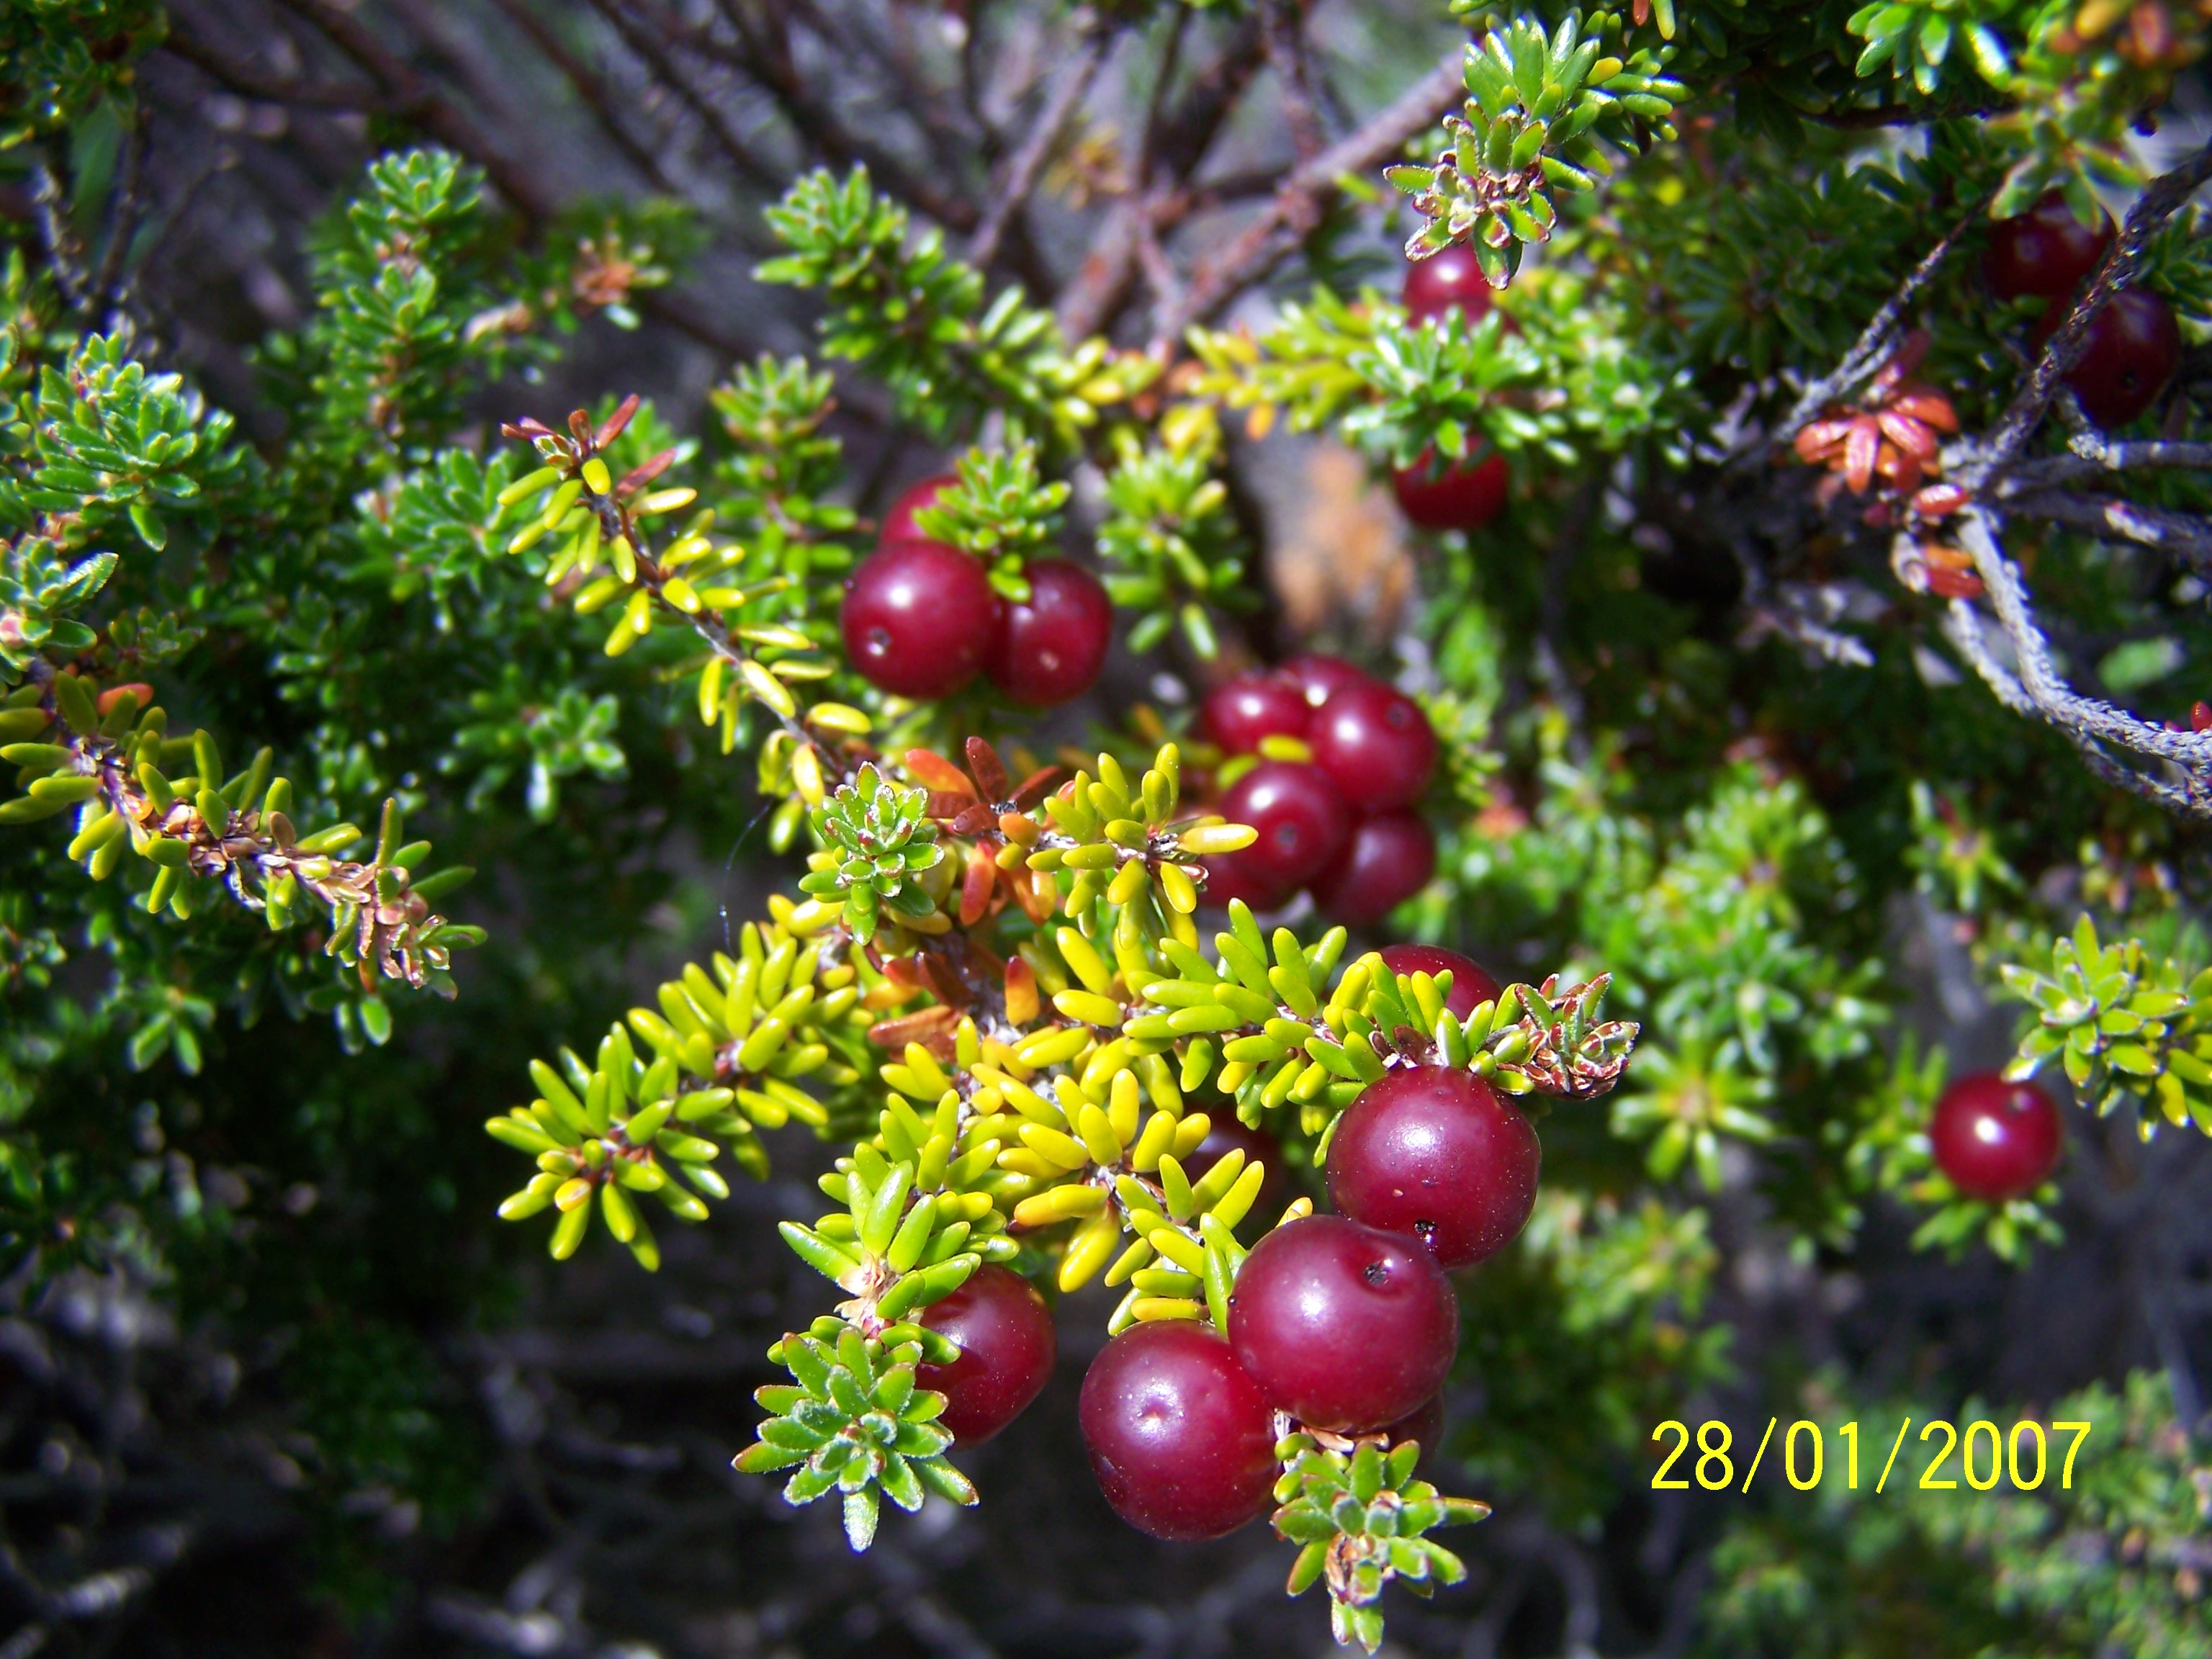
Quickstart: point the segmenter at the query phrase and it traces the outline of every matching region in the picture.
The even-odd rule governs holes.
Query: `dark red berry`
[[[1457,1343],[1458,1309],[1449,1280],[1418,1241],[1336,1215],[1295,1219],[1261,1238],[1243,1266],[1231,1299],[1229,1336],[1237,1358],[1269,1401],[1313,1427],[1348,1431],[1392,1422],[1413,1411],[1439,1388],[1449,1369]]]
[[[1224,1535],[1268,1510],[1276,1474],[1273,1411],[1221,1337],[1193,1322],[1172,1321],[1133,1325],[1109,1341],[1087,1370],[1078,1402],[1079,1424],[1095,1476],[1111,1508],[1127,1523],[1158,1538],[1188,1541]]]
[[[1349,686],[1372,683],[1370,675],[1341,658],[1322,653],[1301,653],[1283,662],[1276,672],[1296,686],[1310,707],[1317,707],[1333,693]]]
[[[2142,289],[2130,289],[2118,293],[2092,320],[2081,357],[2066,377],[2088,416],[2102,427],[2114,427],[2131,422],[2148,410],[2178,367],[2183,342],[2172,310],[2160,296]],[[2063,308],[2054,305],[2053,316]]]
[[[1200,894],[1203,904],[1225,910],[1233,900],[1242,899],[1254,912],[1263,915],[1284,908],[1297,890],[1295,886],[1285,886],[1262,878],[1254,869],[1247,851],[1209,856],[1203,861],[1208,873]]]
[[[1056,1328],[1044,1298],[1028,1279],[1002,1266],[986,1264],[976,1267],[960,1288],[924,1308],[916,1322],[953,1339],[962,1348],[961,1357],[947,1364],[925,1364],[917,1368],[916,1386],[944,1393],[947,1402],[939,1420],[963,1446],[987,1441],[1012,1422],[1040,1393],[1050,1377],[1056,1355]]]
[[[2053,190],[2024,214],[1993,224],[1982,265],[1985,282],[1996,297],[2007,301],[2033,296],[2061,299],[2071,295],[2084,277],[2101,261],[2115,237],[2112,221],[2100,209],[2095,228],[2082,224],[2067,204],[2063,192]]]
[[[954,474],[941,474],[925,478],[902,492],[884,512],[878,534],[878,548],[889,547],[905,541],[929,539],[915,523],[915,514],[933,505],[939,494],[959,482]]]
[[[1311,710],[1298,684],[1281,675],[1247,673],[1216,686],[1202,699],[1197,728],[1200,736],[1231,755],[1255,752],[1261,739],[1273,735],[1303,738]]]
[[[1232,1150],[1243,1152],[1247,1160],[1259,1162],[1265,1170],[1259,1193],[1249,1213],[1271,1221],[1279,1217],[1293,1195],[1280,1144],[1264,1130],[1245,1125],[1225,1106],[1210,1114],[1209,1132],[1182,1165],[1188,1179],[1194,1184],[1224,1156]]]
[[[1328,775],[1316,767],[1297,763],[1262,761],[1240,777],[1214,808],[1230,823],[1250,825],[1258,832],[1258,840],[1237,855],[1244,871],[1255,882],[1283,890],[1296,888],[1326,867],[1344,846],[1351,829],[1351,813],[1340,792]]]
[[[1438,748],[1433,728],[1418,702],[1389,687],[1372,682],[1334,691],[1314,714],[1307,738],[1315,763],[1363,812],[1377,813],[1407,806],[1419,798],[1434,771]]]
[[[1426,884],[1436,866],[1436,839],[1421,817],[1409,811],[1397,811],[1362,820],[1354,826],[1343,853],[1310,885],[1316,902],[1330,919],[1352,927],[1376,922]]]
[[[1000,624],[1000,605],[979,561],[947,545],[925,541],[908,541],[884,547],[862,562],[848,579],[840,620],[844,647],[855,671],[884,690],[910,698],[939,698],[968,684],[982,665]]]
[[[1425,451],[1412,466],[1393,473],[1393,490],[1406,517],[1420,529],[1474,531],[1489,524],[1505,507],[1509,495],[1510,471],[1502,455],[1493,453],[1480,461],[1440,467],[1432,451]]]
[[[1420,1238],[1443,1268],[1455,1268],[1487,1259],[1518,1237],[1534,1206],[1540,1165],[1540,1145],[1527,1117],[1477,1075],[1456,1068],[1422,1066],[1392,1071],[1367,1088],[1338,1121],[1326,1161],[1330,1199],[1337,1212],[1369,1225]]]
[[[1440,1392],[1405,1416],[1378,1430],[1388,1450],[1411,1440],[1420,1446],[1419,1467],[1427,1467],[1440,1451],[1446,1423],[1443,1395]]]
[[[1470,958],[1439,946],[1416,943],[1398,943],[1382,948],[1379,954],[1395,973],[1410,975],[1417,972],[1437,975],[1449,970],[1454,979],[1444,1002],[1449,1011],[1463,1019],[1483,1002],[1495,1000],[1502,990],[1495,978]]]
[[[994,685],[1012,701],[1032,707],[1048,707],[1069,701],[1090,689],[1103,668],[1112,638],[1112,605],[1103,587],[1087,570],[1065,560],[1033,561],[1024,569],[1031,590],[1029,600],[1004,604],[1004,621],[986,667]]]
[[[1444,314],[1455,307],[1460,309],[1469,325],[1478,321],[1493,307],[1495,294],[1483,275],[1473,249],[1464,244],[1456,244],[1425,258],[1407,263],[1401,296],[1409,323],[1415,325]]]
[[[1959,1190],[1971,1197],[1997,1202],[2028,1194],[2049,1177],[2057,1164],[2063,1137],[2058,1109],[2048,1095],[2032,1082],[2008,1082],[1995,1072],[1963,1076],[1948,1087],[1938,1101],[1929,1133],[1936,1164]]]

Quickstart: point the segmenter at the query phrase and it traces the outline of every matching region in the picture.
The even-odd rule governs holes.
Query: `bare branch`
[[[2112,535],[2180,556],[2201,570],[2212,572],[2212,525],[2197,516],[2110,497],[2081,495],[2054,489],[2041,489],[2002,497],[2003,512],[2041,520],[2103,535]]]
[[[1210,319],[1247,287],[1264,276],[1315,222],[1324,203],[1336,192],[1342,177],[1370,173],[1416,134],[1431,126],[1464,96],[1464,45],[1458,45],[1407,91],[1355,131],[1291,172],[1269,207],[1213,258],[1200,262],[1179,305],[1163,307],[1152,343],[1156,351],[1169,349],[1190,325]]]
[[[2212,471],[2212,444],[2168,441],[2115,441],[2087,426],[2069,436],[2070,456],[2027,459],[2016,463],[2003,472],[2003,483],[2023,489],[2073,483],[2114,471],[2170,468],[2193,471]]]
[[[2114,705],[2076,693],[2057,673],[2019,569],[2005,555],[1983,510],[1970,506],[1958,516],[1959,539],[1974,561],[1992,610],[2012,648],[2017,671],[1998,663],[1981,638],[1977,614],[1969,601],[1954,601],[1948,633],[1980,676],[2008,706],[2051,723],[2075,744],[2099,775],[2191,817],[2212,820],[2212,733],[2178,732],[2143,720]],[[2115,759],[2111,749],[2172,763],[2181,775],[2171,785]]]
[[[965,252],[968,262],[980,269],[989,267],[1008,224],[1025,204],[1057,137],[1084,98],[1112,47],[1115,33],[1086,12],[1082,18],[1082,45],[1076,56],[1065,64],[1028,134],[1011,161],[1003,180]]]

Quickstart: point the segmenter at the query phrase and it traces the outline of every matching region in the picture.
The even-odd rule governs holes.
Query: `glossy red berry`
[[[1170,1321],[1133,1325],[1109,1341],[1086,1372],[1079,1402],[1079,1421],[1095,1476],[1111,1508],[1127,1523],[1157,1538],[1188,1541],[1224,1535],[1268,1510],[1276,1474],[1273,1411],[1222,1338],[1193,1322]]]
[[[878,532],[878,544],[880,549],[908,541],[929,539],[915,524],[914,514],[933,505],[939,493],[959,482],[954,474],[941,474],[925,478],[902,492],[885,511]]]
[[[1319,768],[1297,763],[1262,761],[1241,776],[1214,808],[1230,823],[1250,825],[1258,832],[1258,840],[1236,855],[1243,871],[1253,881],[1283,890],[1296,888],[1327,867],[1345,845],[1351,829],[1351,812],[1335,783]]]
[[[1421,795],[1435,769],[1438,747],[1433,729],[1420,705],[1395,689],[1371,682],[1336,690],[1316,711],[1307,737],[1315,763],[1363,812],[1379,813],[1409,805]]]
[[[1436,975],[1449,970],[1454,977],[1445,1000],[1446,1008],[1462,1019],[1483,1002],[1497,999],[1502,988],[1492,975],[1466,956],[1433,945],[1400,942],[1382,948],[1379,954],[1395,973],[1409,975],[1418,972]]]
[[[1298,684],[1277,674],[1243,674],[1212,688],[1200,704],[1198,734],[1231,755],[1255,752],[1262,738],[1272,736],[1304,738],[1311,710]]]
[[[1263,1218],[1262,1225],[1279,1216],[1293,1194],[1280,1144],[1264,1130],[1243,1124],[1226,1106],[1209,1115],[1211,1127],[1188,1158],[1181,1161],[1188,1180],[1195,1184],[1231,1150],[1242,1152],[1248,1162],[1259,1162],[1265,1170],[1259,1192],[1249,1214]]]
[[[840,618],[843,644],[853,667],[873,684],[896,696],[933,699],[947,696],[968,684],[981,668],[1000,625],[1000,601],[990,587],[981,562],[947,545],[925,541],[908,541],[883,548],[862,562],[848,579]]]
[[[2046,1092],[2031,1082],[2009,1082],[1993,1072],[1962,1076],[1945,1091],[1936,1105],[1929,1133],[1936,1164],[1960,1193],[1996,1203],[2027,1194],[2051,1176],[2059,1160],[2063,1134],[2058,1109]]]
[[[1372,683],[1370,676],[1354,665],[1340,658],[1323,653],[1302,653],[1288,659],[1279,666],[1277,672],[1295,685],[1310,707],[1317,707],[1333,693],[1346,687]]]
[[[2148,410],[2179,366],[2183,340],[2172,309],[2160,296],[2142,289],[2130,289],[2117,293],[2092,320],[2081,356],[2066,378],[2088,416],[2100,426],[2112,427],[2130,422]]]
[[[1387,1450],[1409,1441],[1416,1442],[1421,1448],[1419,1467],[1427,1467],[1441,1450],[1447,1418],[1442,1393],[1432,1396],[1411,1413],[1379,1430]]]
[[[1407,263],[1401,296],[1409,323],[1417,325],[1458,307],[1470,325],[1479,320],[1492,308],[1495,296],[1472,249],[1465,244],[1456,244],[1426,258]]]
[[[1203,860],[1208,875],[1200,894],[1202,904],[1224,910],[1235,900],[1243,900],[1255,914],[1264,915],[1284,908],[1297,890],[1295,885],[1286,886],[1264,879],[1255,871],[1246,851],[1211,856]]]
[[[1376,922],[1426,884],[1435,870],[1437,848],[1434,837],[1423,818],[1411,811],[1399,811],[1366,818],[1355,824],[1343,852],[1310,885],[1315,901],[1330,920],[1354,927]]]
[[[986,665],[994,684],[1012,701],[1032,707],[1048,707],[1069,701],[1091,689],[1104,664],[1112,637],[1112,605],[1104,588],[1088,571],[1070,562],[1051,559],[1031,562],[1024,571],[1031,588],[1030,599],[1004,604],[1004,620]]]
[[[1540,1165],[1540,1144],[1526,1115],[1479,1077],[1457,1068],[1424,1066],[1391,1071],[1364,1091],[1337,1122],[1327,1160],[1329,1197],[1338,1212],[1372,1226],[1419,1238],[1443,1268],[1455,1268],[1486,1260],[1517,1237],[1534,1207]]]
[[[1448,466],[1440,465],[1432,451],[1425,451],[1412,466],[1393,473],[1393,489],[1406,518],[1420,528],[1435,531],[1480,529],[1498,517],[1507,504],[1510,475],[1503,456],[1494,452],[1479,461]]]
[[[2033,296],[2059,299],[2070,295],[2110,249],[2114,235],[2112,221],[2100,210],[2095,228],[2081,223],[2061,192],[2053,190],[2024,214],[1993,224],[1982,265],[1985,282],[1996,297],[2007,301]]]
[[[1005,1267],[987,1263],[975,1269],[961,1287],[923,1309],[917,1322],[961,1345],[961,1357],[947,1364],[925,1364],[916,1369],[916,1385],[945,1394],[947,1404],[939,1419],[962,1445],[974,1445],[996,1435],[1025,1409],[1048,1382],[1056,1356],[1056,1333],[1052,1316],[1042,1295],[1030,1281]]]
[[[1313,1427],[1348,1431],[1390,1423],[1413,1411],[1437,1389],[1449,1371],[1457,1343],[1458,1310],[1449,1282],[1419,1242],[1336,1215],[1296,1219],[1261,1237],[1243,1266],[1231,1298],[1230,1340],[1237,1358],[1269,1401]]]

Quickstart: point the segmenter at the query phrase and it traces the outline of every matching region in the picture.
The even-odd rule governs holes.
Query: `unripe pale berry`
[[[2047,1093],[2032,1082],[2010,1082],[1994,1072],[1964,1075],[1947,1088],[1936,1104],[1930,1128],[1930,1143],[1937,1165],[1960,1191],[1972,1197],[1997,1203],[2030,1194],[2057,1168],[2062,1149],[2063,1130],[2058,1109]]]
[[[1048,707],[1069,701],[1091,689],[1104,664],[1112,638],[1112,605],[1103,586],[1088,571],[1066,560],[1032,561],[1024,570],[1032,591],[1028,600],[1005,602],[1002,623],[985,665],[994,685],[1013,702],[1032,707]]]
[[[1434,837],[1424,819],[1411,811],[1399,811],[1366,818],[1355,824],[1343,853],[1310,885],[1315,901],[1329,919],[1352,927],[1375,923],[1425,885],[1435,870],[1437,848]]]
[[[1408,806],[1419,798],[1434,771],[1439,750],[1433,729],[1420,705],[1391,687],[1371,682],[1334,690],[1315,713],[1307,738],[1314,762],[1362,812],[1372,814]]]
[[[1458,1308],[1443,1272],[1418,1241],[1336,1215],[1295,1219],[1261,1238],[1243,1266],[1231,1299],[1229,1336],[1237,1358],[1268,1401],[1315,1428],[1353,1431],[1405,1417],[1438,1389],[1449,1371],[1457,1343]]]
[[[1419,1238],[1444,1269],[1472,1265],[1496,1254],[1521,1233],[1534,1206],[1540,1166],[1540,1144],[1526,1115],[1477,1075],[1455,1068],[1421,1066],[1391,1071],[1361,1093],[1336,1124],[1326,1160],[1331,1202],[1340,1213],[1375,1227]]]
[[[1453,976],[1451,988],[1444,1000],[1447,1009],[1462,1020],[1484,1001],[1495,1000],[1502,988],[1493,976],[1469,957],[1438,945],[1408,942],[1384,946],[1379,953],[1395,973],[1410,975],[1417,972],[1437,975],[1449,970]]]
[[[1022,1413],[1048,1382],[1056,1356],[1056,1332],[1051,1313],[1040,1292],[1028,1279],[1004,1267],[988,1263],[976,1267],[960,1287],[923,1309],[916,1322],[951,1338],[963,1350],[958,1358],[946,1364],[924,1364],[917,1368],[916,1385],[946,1395],[946,1406],[939,1419],[963,1447],[989,1440]]]
[[[1185,1541],[1218,1537],[1267,1511],[1277,1473],[1273,1411],[1222,1337],[1191,1321],[1167,1321],[1133,1325],[1110,1340],[1088,1369],[1079,1396],[1079,1421],[1095,1476],[1110,1506],[1126,1522],[1155,1537]]]
[[[848,579],[839,619],[847,656],[856,671],[880,689],[897,696],[928,699],[945,697],[967,684],[981,668],[1000,627],[1000,605],[979,560],[943,544],[911,540],[884,547],[862,562]]]
[[[1258,840],[1235,855],[1253,880],[1282,890],[1294,889],[1324,869],[1343,847],[1351,830],[1351,812],[1336,785],[1319,768],[1297,763],[1263,761],[1240,777],[1214,809],[1231,823],[1249,825],[1258,832]]]

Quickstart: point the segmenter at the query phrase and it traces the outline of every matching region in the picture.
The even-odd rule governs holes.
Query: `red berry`
[[[1003,622],[987,665],[993,684],[1012,701],[1036,708],[1064,703],[1090,689],[1103,668],[1111,641],[1113,606],[1103,586],[1085,569],[1065,560],[1049,559],[1032,562],[1024,570],[1032,589],[1028,601],[1006,603]]]
[[[878,545],[879,549],[907,541],[929,539],[915,523],[915,514],[933,505],[939,493],[957,484],[956,475],[944,474],[927,477],[902,492],[885,511],[878,532]]]
[[[1281,675],[1247,673],[1215,686],[1200,702],[1198,720],[1199,734],[1231,755],[1254,752],[1262,738],[1271,736],[1304,737],[1311,710],[1299,685]]]
[[[848,579],[839,622],[848,660],[863,677],[885,691],[909,698],[939,698],[958,690],[975,676],[1000,627],[1000,600],[991,589],[978,560],[940,543],[910,541],[884,548],[863,562]]]
[[[1079,1420],[1095,1476],[1111,1508],[1127,1523],[1155,1537],[1180,1540],[1206,1540],[1228,1533],[1268,1510],[1276,1474],[1273,1411],[1221,1337],[1193,1322],[1172,1321],[1135,1324],[1109,1340],[1088,1369],[1079,1395]]]
[[[1279,1142],[1263,1130],[1244,1125],[1225,1108],[1211,1115],[1209,1132],[1182,1164],[1188,1180],[1195,1184],[1230,1151],[1242,1151],[1248,1161],[1260,1162],[1265,1171],[1260,1190],[1249,1212],[1271,1219],[1278,1216],[1293,1196]]]
[[[1243,1266],[1231,1299],[1229,1336],[1237,1358],[1270,1402],[1316,1429],[1350,1431],[1389,1423],[1412,1412],[1438,1389],[1449,1370],[1457,1343],[1458,1309],[1449,1280],[1419,1242],[1336,1215],[1295,1219],[1261,1238]]]
[[[1317,707],[1334,692],[1349,686],[1372,683],[1370,675],[1343,659],[1322,653],[1301,653],[1283,662],[1276,672],[1296,686],[1310,707]]]
[[[2068,296],[2104,258],[2115,236],[2111,219],[2100,210],[2097,227],[2083,226],[2066,203],[2063,192],[2053,190],[2023,215],[1998,222],[1992,227],[1982,267],[1985,281],[1996,297],[2007,301],[2032,296],[2057,299]]]
[[[1451,989],[1446,998],[1446,1008],[1463,1019],[1482,1002],[1497,999],[1502,990],[1495,978],[1470,958],[1437,945],[1403,942],[1382,948],[1380,955],[1395,973],[1409,975],[1418,972],[1436,975],[1449,970],[1453,976]]]
[[[1936,1107],[1929,1135],[1936,1163],[1955,1187],[1968,1196],[1998,1202],[2027,1194],[2050,1176],[2058,1163],[2063,1137],[2059,1111],[2048,1095],[2031,1082],[2009,1082],[1996,1073],[1978,1073],[1960,1078],[1946,1090]]]
[[[947,1364],[925,1364],[917,1368],[916,1386],[944,1393],[947,1402],[939,1420],[965,1446],[995,1437],[1034,1400],[1049,1379],[1056,1356],[1056,1328],[1044,1298],[1029,1280],[1003,1266],[986,1264],[976,1267],[960,1288],[924,1308],[916,1322],[953,1339],[963,1348],[959,1358]]]
[[[1310,885],[1316,902],[1330,919],[1352,927],[1376,922],[1426,884],[1436,866],[1436,842],[1425,820],[1408,810],[1365,818],[1355,825],[1343,853]]]
[[[1224,910],[1233,900],[1242,899],[1255,913],[1264,915],[1284,908],[1296,891],[1295,886],[1284,886],[1262,878],[1253,867],[1247,851],[1210,856],[1203,860],[1208,874],[1200,895],[1203,904]]]
[[[1282,890],[1296,888],[1326,867],[1344,846],[1351,829],[1351,812],[1336,785],[1319,768],[1297,763],[1263,761],[1243,775],[1215,808],[1229,823],[1252,825],[1259,839],[1237,855],[1247,876],[1258,883]]]
[[[1469,325],[1478,321],[1493,307],[1495,294],[1480,272],[1480,263],[1470,246],[1456,244],[1425,258],[1409,262],[1403,283],[1402,299],[1409,322],[1415,325],[1458,307]]]
[[[2138,288],[2118,292],[2092,321],[2081,357],[2066,377],[2089,416],[2102,427],[2114,427],[2130,422],[2149,409],[2177,368],[2182,349],[2181,335],[2170,306],[2158,295]],[[2053,318],[2063,308],[2054,305]]]
[[[1486,1260],[1519,1236],[1534,1206],[1540,1164],[1540,1143],[1528,1118],[1480,1078],[1456,1068],[1425,1066],[1392,1071],[1363,1091],[1335,1126],[1327,1160],[1330,1200],[1339,1212],[1371,1226],[1420,1238],[1443,1268],[1454,1268]]]
[[[1416,1442],[1421,1448],[1419,1467],[1426,1467],[1441,1449],[1445,1425],[1444,1398],[1440,1392],[1405,1416],[1379,1430],[1387,1450],[1409,1441]]]
[[[1493,453],[1479,461],[1440,468],[1433,450],[1425,450],[1411,467],[1393,473],[1393,486],[1399,505],[1409,520],[1422,529],[1474,531],[1489,524],[1506,507],[1510,472],[1501,454]]]
[[[1314,762],[1363,812],[1376,813],[1407,806],[1419,797],[1434,770],[1438,750],[1433,728],[1418,702],[1389,687],[1372,682],[1337,690],[1316,711],[1308,736]]]

